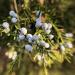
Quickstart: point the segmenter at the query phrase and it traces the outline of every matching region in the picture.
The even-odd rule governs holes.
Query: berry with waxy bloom
[[[26,37],[22,34],[19,34],[18,39],[20,40],[24,40],[25,38]]]
[[[37,60],[40,61],[42,60],[42,56],[40,55],[41,54],[37,55]]]
[[[35,39],[35,41],[39,39],[39,36],[35,34],[34,34],[32,38],[34,41]]]
[[[4,22],[2,25],[5,29],[9,28],[9,23],[8,22]]]
[[[49,39],[53,39],[54,37],[55,36],[51,34],[47,37],[49,37]]]
[[[45,43],[45,48],[49,48],[51,46],[47,43]]]
[[[68,48],[73,48],[73,44],[71,42],[67,42],[66,44]]]
[[[41,27],[42,26],[41,19],[40,17],[36,19],[36,22],[35,27]]]
[[[48,28],[48,24],[47,23],[43,23],[42,25],[42,29],[47,30]]]
[[[45,41],[40,41],[39,45],[44,46],[45,46]]]
[[[17,13],[16,15],[15,11],[11,10],[9,13],[10,16],[17,18]]]
[[[64,45],[60,45],[60,49],[63,53],[65,50],[65,49]]]
[[[30,45],[29,44],[25,45],[25,50],[30,51],[30,53],[33,49],[34,48]]]
[[[12,18],[11,21],[12,23],[16,23],[17,22],[17,18]]]
[[[71,33],[66,33],[65,36],[68,37],[73,37],[73,34]]]
[[[31,34],[27,34],[27,39],[32,38],[34,36]]]
[[[52,28],[52,24],[50,23],[48,23],[48,29],[51,29]]]
[[[26,35],[27,33],[27,29],[23,27],[21,28],[20,29],[21,34]]]
[[[46,34],[50,34],[51,30],[45,30]]]

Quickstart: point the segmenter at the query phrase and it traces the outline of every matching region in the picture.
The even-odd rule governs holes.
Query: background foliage
[[[51,17],[53,21],[56,21],[56,23],[62,26],[64,26],[65,29],[74,33],[75,35],[75,29],[74,31],[75,25],[75,0],[46,0],[45,11],[48,9],[49,9],[51,10],[46,12],[49,12]],[[60,74],[65,75],[69,75],[67,74],[73,75],[73,69],[75,68],[70,65],[75,65],[74,62],[75,59],[73,58],[72,62],[73,61],[71,64],[67,64],[67,65],[64,69],[63,66],[61,70],[61,65],[58,65],[58,67],[56,70],[56,66],[53,66],[53,70],[52,70],[49,72],[53,74],[53,75],[56,75],[57,72],[57,75],[62,75]],[[32,74],[37,75],[43,75],[43,70],[35,64],[31,63],[28,59],[29,62],[27,63],[26,61],[26,69],[25,67],[23,68],[27,70],[22,72],[25,73],[27,75],[27,74],[30,75],[34,75]],[[7,15],[8,17],[8,15],[10,8],[10,0],[0,0],[0,23],[1,21],[1,20],[5,18]],[[8,61],[5,56],[2,55],[4,54],[0,54],[0,57],[3,59],[0,59],[1,62],[0,63],[1,67],[0,65],[1,69],[0,67],[0,74],[2,75],[4,73],[5,69],[2,68],[4,67],[5,68],[6,63],[2,62],[5,60],[7,63]],[[71,68],[71,72],[70,74],[67,70],[68,67],[70,71]],[[33,7],[34,7],[35,3],[36,5],[36,0],[35,1],[33,5],[34,6],[30,5]],[[5,52],[4,48],[3,50],[0,50],[0,51]],[[65,68],[65,72],[62,73],[62,70],[63,72]],[[65,67],[65,62],[63,64]],[[30,68],[34,67],[33,68],[33,69]],[[54,72],[56,73],[54,74],[53,71]],[[3,67],[2,65],[3,63]]]
[[[46,3],[45,8],[48,9],[50,8],[50,12],[49,10],[50,15],[53,19],[55,21],[56,19],[57,23],[58,23],[65,26],[68,30],[72,30],[74,29],[71,29],[75,27],[74,23],[75,25],[75,13],[74,15],[75,11],[74,9],[75,7],[75,0],[46,0]],[[0,19],[8,15],[8,13],[10,9],[10,0],[5,1],[7,0],[0,0]],[[35,3],[36,5],[36,0],[35,0],[33,4],[34,5],[30,5],[34,7]],[[71,28],[68,27],[69,25],[70,27]]]

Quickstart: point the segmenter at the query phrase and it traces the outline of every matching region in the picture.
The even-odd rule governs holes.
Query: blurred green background
[[[67,32],[68,31],[73,32],[75,35],[75,0],[45,0],[46,2],[45,8],[50,9],[50,12],[49,12],[52,19],[52,20],[57,22],[57,24],[61,25],[62,27],[63,25]],[[74,56],[72,58],[72,63],[68,63],[65,61],[62,65],[58,64],[59,65],[53,65],[52,68],[48,69],[48,71],[49,75],[75,75],[75,53]],[[44,75],[43,72],[43,70],[37,65],[28,60],[28,63],[27,61],[25,65],[27,66],[24,66],[25,71],[23,70],[22,70],[24,75]],[[1,21],[1,20],[5,18],[7,16],[8,16],[10,8],[10,1],[12,0],[0,0],[0,23]],[[6,58],[4,54],[5,52],[5,48],[1,48],[0,51],[0,75],[7,75],[4,73],[6,69],[6,64],[8,63],[8,59]],[[15,75],[14,71],[12,75]],[[19,74],[17,75],[21,75],[23,74]],[[33,3],[36,4],[36,2]],[[35,1],[37,0],[33,0]]]

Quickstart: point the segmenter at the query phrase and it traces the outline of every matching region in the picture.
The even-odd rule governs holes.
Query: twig
[[[17,14],[19,13],[17,5],[16,0],[13,0],[14,4],[14,7]]]

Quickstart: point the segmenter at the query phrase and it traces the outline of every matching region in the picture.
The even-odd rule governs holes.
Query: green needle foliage
[[[60,26],[60,24],[65,24],[62,19],[63,19],[64,13],[61,14],[60,11],[65,12],[67,8],[65,7],[70,5],[70,3],[69,3],[65,6],[63,6],[64,2],[65,3],[67,2],[64,0],[50,0],[52,1],[46,0],[48,1],[42,0],[44,2],[41,2],[41,0],[23,0],[22,4],[17,2],[16,0],[13,0],[14,10],[12,10],[9,12],[9,16],[8,16],[4,19],[2,21],[0,25],[0,45],[4,47],[6,47],[7,51],[6,50],[5,54],[9,59],[9,64],[7,66],[7,71],[6,73],[7,75],[15,71],[17,74],[18,75],[23,75],[25,74],[27,65],[31,64],[30,62],[34,63],[32,64],[37,64],[40,68],[42,67],[44,71],[44,75],[48,75],[47,68],[51,68],[51,65],[58,63],[61,64],[66,60],[70,63],[71,61],[70,62],[73,52],[73,46],[72,42],[74,41],[73,38],[73,34],[69,32],[68,34],[67,31],[65,31],[63,26]],[[60,8],[61,3],[63,7],[64,9],[64,10]],[[19,10],[18,5],[20,5],[21,9],[22,10]]]

